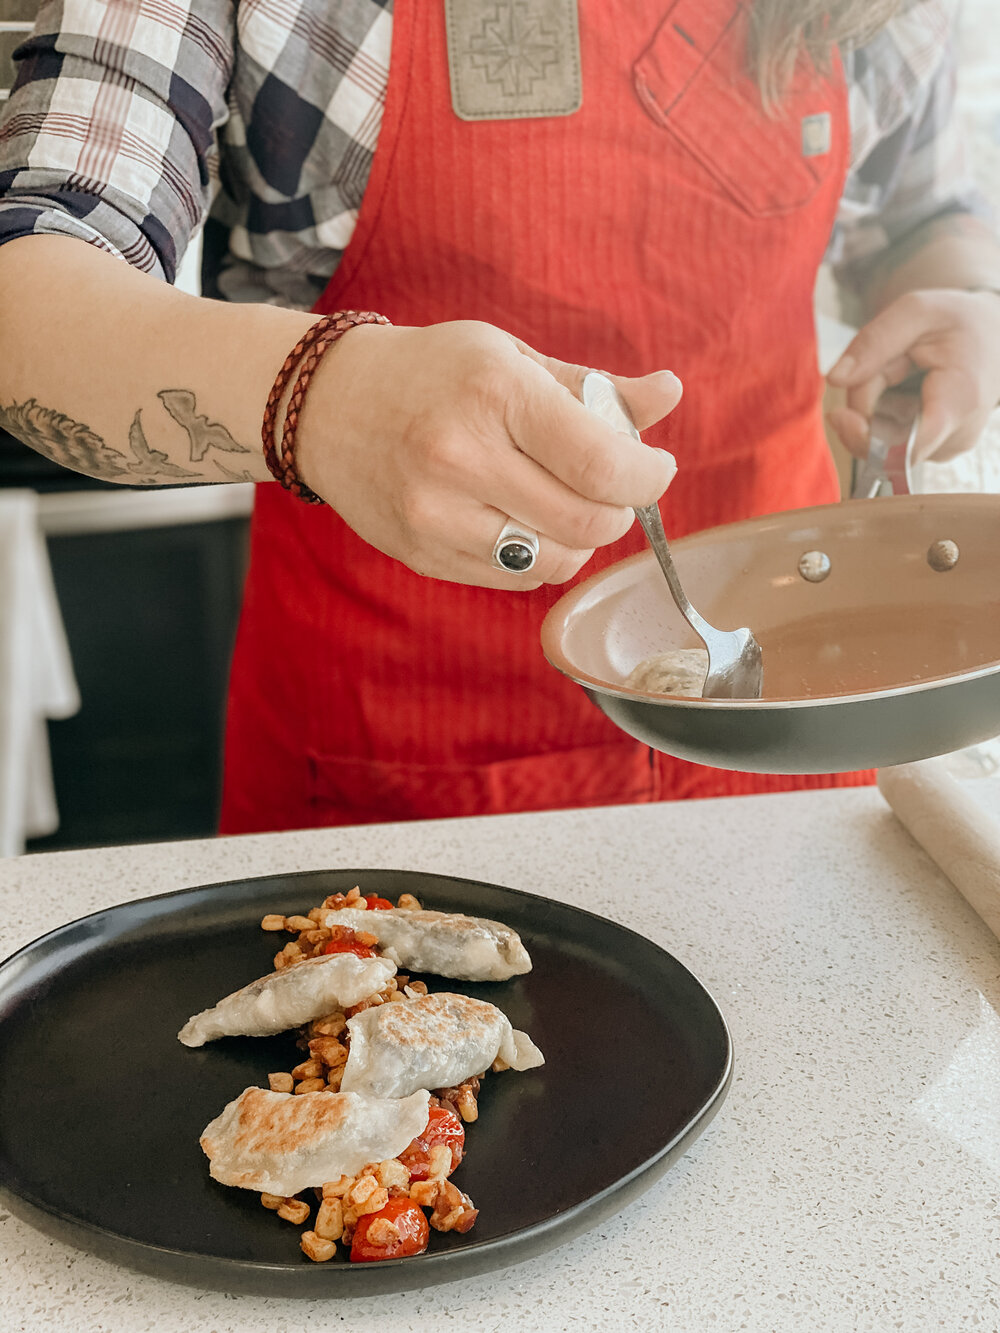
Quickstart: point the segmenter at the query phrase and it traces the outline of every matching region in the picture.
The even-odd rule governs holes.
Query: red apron
[[[746,67],[747,7],[738,0],[680,0],[652,5],[629,0],[579,0],[583,107],[573,115],[541,119],[463,121],[452,112],[443,5],[396,0],[388,97],[373,166],[355,233],[317,309],[370,308],[408,326],[468,318],[491,322],[557,358],[632,376],[669,366],[687,386],[681,406],[646,438],[676,454],[679,472],[662,505],[671,536],[752,515],[837,499],[837,479],[823,436],[812,302],[814,282],[834,221],[848,161],[846,88],[840,65],[827,77],[803,70],[780,119],[767,118]],[[361,541],[331,509],[306,506],[272,483],[258,488],[245,604],[232,669],[222,831],[235,832],[617,803],[859,782],[864,776],[790,778],[734,775],[654,754],[616,729],[575,686],[546,665],[539,646],[540,622],[566,586],[513,594],[422,579]],[[599,552],[582,576],[644,546],[637,524],[624,540]]]

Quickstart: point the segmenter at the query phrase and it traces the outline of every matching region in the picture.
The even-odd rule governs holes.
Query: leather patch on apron
[[[498,120],[566,116],[580,109],[582,95],[577,0],[445,0],[448,56],[452,106],[457,116],[464,120]]]

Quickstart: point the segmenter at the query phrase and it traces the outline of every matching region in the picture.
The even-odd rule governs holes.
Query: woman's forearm
[[[295,462],[301,481],[326,500],[368,544],[426,576],[519,591],[573,577],[595,548],[620,538],[634,519],[633,507],[657,500],[676,471],[672,457],[616,431],[586,410],[578,396],[586,369],[556,361],[485,323],[457,321],[421,327],[366,325],[348,331],[317,367],[297,424]],[[0,424],[60,464],[115,481],[136,484],[266,479],[259,429],[270,390],[288,354],[313,322],[313,315],[266,306],[234,306],[184,295],[75,239],[32,235],[0,246]],[[640,429],[669,413],[680,397],[680,383],[668,370],[615,381]],[[542,553],[528,580],[490,561],[497,535],[511,518],[539,533]]]
[[[994,230],[978,217],[960,213],[947,215],[931,220],[891,246],[873,266],[865,287],[864,298],[868,314],[874,314],[905,293],[918,290],[948,288],[960,290],[990,289],[1000,291],[1000,243]]]
[[[312,315],[261,305],[229,305],[184,294],[77,239],[36,234],[0,246],[0,426],[58,464],[106,480],[135,485],[262,480],[269,478],[260,445],[260,424],[269,391],[286,355],[312,321]]]

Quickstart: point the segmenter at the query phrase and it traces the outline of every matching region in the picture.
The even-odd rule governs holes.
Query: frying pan
[[[561,598],[542,623],[542,648],[550,663],[581,686],[592,700],[620,729],[653,748],[701,764],[750,772],[792,774],[840,772],[905,763],[966,747],[1000,734],[1000,495],[938,494],[859,499],[760,517],[693,534],[671,544],[679,576],[691,599],[714,625],[750,624],[763,649],[764,687],[760,700],[718,700],[643,693],[624,684],[627,676],[644,658],[698,644],[673,602],[651,551],[630,557],[592,576]]]

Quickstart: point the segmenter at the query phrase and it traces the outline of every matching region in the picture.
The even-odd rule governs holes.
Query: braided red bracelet
[[[265,409],[262,426],[262,437],[265,460],[270,471],[283,487],[307,503],[322,504],[324,500],[299,478],[295,464],[294,451],[300,414],[311,378],[327,350],[351,328],[364,324],[390,324],[388,318],[373,312],[341,311],[323,317],[310,327],[286,358],[270,392]],[[298,368],[299,372],[286,412],[279,451],[275,443],[275,428],[278,409],[292,375]]]

